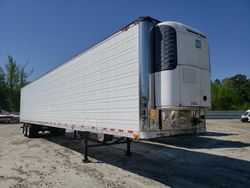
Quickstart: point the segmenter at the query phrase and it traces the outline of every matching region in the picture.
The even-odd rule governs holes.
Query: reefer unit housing
[[[204,34],[188,26],[174,22],[161,22],[149,17],[141,17],[104,40],[71,59],[60,66],[24,87],[21,91],[21,122],[38,125],[113,135],[139,139],[144,139],[179,134],[205,132],[205,121],[204,110],[211,106],[210,93],[210,71],[208,42]]]

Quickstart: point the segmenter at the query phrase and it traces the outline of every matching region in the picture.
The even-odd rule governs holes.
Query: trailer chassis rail
[[[85,157],[81,160],[85,163],[87,163],[91,162],[88,158],[88,148],[95,147],[106,146],[113,145],[122,144],[126,143],[127,145],[126,155],[129,156],[131,156],[131,152],[130,147],[132,140],[131,138],[124,137],[118,138],[115,140],[111,142],[102,142],[89,138],[90,134],[90,132],[85,132],[79,131],[80,139],[81,142],[83,147],[83,157]],[[90,145],[88,144],[88,140],[90,140],[100,143],[98,144],[94,144]]]

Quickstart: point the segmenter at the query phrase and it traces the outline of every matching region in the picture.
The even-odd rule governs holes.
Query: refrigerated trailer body
[[[206,126],[204,110],[211,107],[209,49],[207,39],[204,34],[188,26],[175,22],[161,22],[149,17],[141,17],[104,40],[69,60],[60,66],[24,87],[21,91],[21,122],[44,127],[53,127],[100,134],[104,134],[139,139],[146,139],[171,135],[196,133],[205,131]]]

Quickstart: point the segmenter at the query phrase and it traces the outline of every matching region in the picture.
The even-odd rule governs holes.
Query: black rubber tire
[[[25,131],[25,124],[24,122],[22,129],[22,132],[24,135]]]
[[[31,138],[31,129],[30,124],[27,124],[26,127],[26,137]]]
[[[26,134],[28,138],[34,138],[36,135],[36,131],[37,133],[35,126],[31,124],[27,124],[27,130]]]
[[[24,127],[24,136],[27,137],[27,124],[25,122]]]
[[[245,123],[247,122],[247,119],[242,119],[242,122]]]

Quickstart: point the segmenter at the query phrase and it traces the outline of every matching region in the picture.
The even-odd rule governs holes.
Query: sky
[[[209,41],[210,49],[210,60],[213,80],[234,76],[236,74],[243,74],[250,78],[250,0],[244,0],[158,0],[71,0],[0,0],[0,65],[2,68],[6,64],[8,55],[12,55],[18,64],[23,65],[28,61],[27,71],[34,69],[33,73],[29,79],[31,81],[51,70],[93,45],[100,41],[134,20],[141,16],[150,16],[161,21],[177,21],[193,27],[201,31],[206,34]]]

